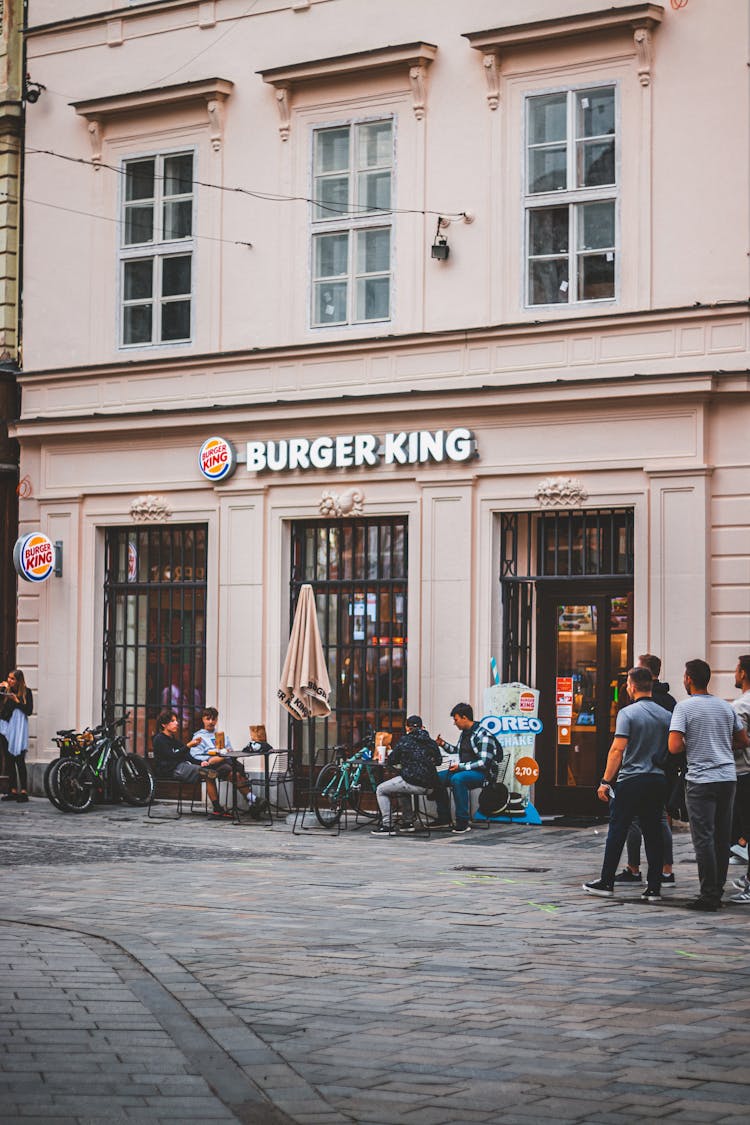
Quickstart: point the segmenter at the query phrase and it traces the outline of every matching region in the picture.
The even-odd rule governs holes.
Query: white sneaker
[[[729,849],[732,854],[745,862],[748,862],[748,849],[747,845],[741,845],[738,843],[734,843]]]
[[[732,887],[741,891],[745,891],[750,890],[750,880],[746,875],[741,878],[732,882]]]
[[[730,855],[729,860],[729,864],[740,865],[746,865],[747,861],[736,855]]]

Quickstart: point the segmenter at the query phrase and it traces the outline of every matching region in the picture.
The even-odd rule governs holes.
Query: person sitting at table
[[[453,793],[456,818],[454,833],[462,834],[470,830],[469,818],[470,812],[470,790],[482,787],[486,781],[494,781],[498,771],[498,762],[502,760],[503,750],[495,738],[474,720],[473,709],[469,703],[457,703],[450,712],[455,725],[460,732],[459,742],[455,746],[447,743],[439,733],[436,740],[439,747],[449,753],[458,755],[458,761],[450,765],[449,783]]]
[[[231,754],[232,749],[231,742],[225,738],[224,747],[217,749],[216,729],[219,713],[215,707],[207,706],[202,709],[201,714],[203,728],[195,732],[188,745],[192,750],[192,757],[200,762],[217,775],[220,780],[230,782],[246,800],[250,808],[250,815],[256,820],[265,810],[266,802],[260,801],[252,792],[250,782],[246,775],[244,766],[241,760]]]
[[[372,835],[389,835],[392,827],[391,798],[407,795],[421,795],[441,787],[436,768],[441,760],[440,750],[423,725],[420,715],[411,715],[406,720],[406,733],[396,744],[386,760],[385,765],[400,772],[377,786],[376,794],[381,814],[381,824],[372,831]],[[414,831],[414,826],[405,826],[402,831]]]
[[[176,780],[184,784],[193,784],[202,780],[206,781],[207,793],[212,805],[212,815],[218,817],[231,817],[232,813],[220,804],[215,780],[216,774],[191,755],[191,748],[198,743],[196,738],[186,745],[178,739],[179,721],[176,711],[166,709],[157,718],[158,731],[153,740],[155,771],[157,778]]]

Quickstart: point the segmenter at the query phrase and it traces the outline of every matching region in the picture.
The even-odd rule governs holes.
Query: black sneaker
[[[718,912],[721,905],[699,897],[687,903],[685,908],[690,910],[704,912]]]
[[[462,824],[457,823],[453,828],[452,831],[453,834],[464,834],[470,831],[471,827],[468,823]]]
[[[415,825],[411,823],[400,825],[400,827],[396,830],[400,834],[414,834],[416,831]]]
[[[582,884],[582,888],[585,892],[595,896],[604,897],[613,897],[614,891],[612,885],[605,884],[601,879]]]
[[[617,884],[642,884],[643,880],[641,872],[634,873],[627,867],[614,877],[614,882]]]
[[[370,834],[374,836],[387,836],[391,835],[393,830],[389,827],[384,825],[379,825],[371,830]]]
[[[673,886],[677,883],[673,872],[668,875],[662,873],[661,882],[662,887],[667,886]]]
[[[435,822],[430,825],[431,830],[436,831],[448,831],[452,830],[453,826],[449,820],[445,822]]]
[[[647,903],[656,903],[661,901],[661,895],[659,892],[647,888],[640,897],[641,901]]]

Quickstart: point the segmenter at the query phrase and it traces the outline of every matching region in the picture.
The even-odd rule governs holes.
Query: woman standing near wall
[[[10,671],[6,680],[0,683],[0,737],[11,758],[10,792],[0,799],[4,801],[14,800],[20,803],[28,801],[27,786],[26,754],[28,747],[28,716],[33,712],[33,694],[26,684],[23,672],[17,669]]]

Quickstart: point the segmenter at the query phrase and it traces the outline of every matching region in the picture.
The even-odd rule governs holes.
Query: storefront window
[[[302,583],[310,583],[314,589],[320,629],[332,688],[332,716],[316,723],[315,738],[317,747],[357,743],[369,728],[399,732],[403,727],[406,703],[407,621],[407,527],[404,519],[299,522],[293,525],[292,542],[291,606],[293,612]]]
[[[130,711],[131,717],[127,732],[133,749],[142,754],[150,751],[159,711],[173,707],[180,719],[182,736],[187,739],[200,725],[200,710],[205,701],[206,591],[206,526],[199,525],[183,527],[140,527],[108,529],[106,535],[103,712],[109,719]]]

